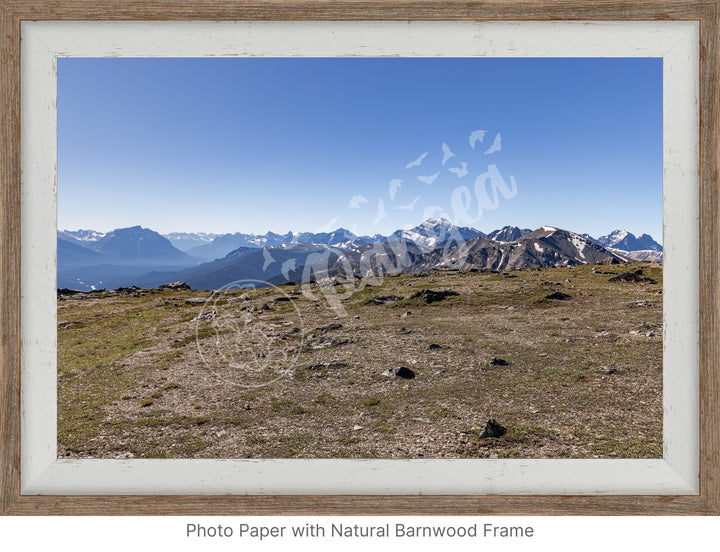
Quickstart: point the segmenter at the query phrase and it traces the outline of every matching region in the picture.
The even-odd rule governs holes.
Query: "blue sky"
[[[533,228],[550,225],[599,236],[619,227],[662,240],[662,62],[655,58],[536,59],[430,58],[206,58],[202,59],[62,58],[58,60],[58,224],[61,229],[88,228],[101,231],[138,224],[159,231],[254,232],[315,231],[343,226],[360,234],[387,233],[422,222],[425,216],[441,216],[486,232],[505,225]],[[477,190],[490,185],[481,177],[492,164],[509,187],[511,175],[517,184],[517,194],[499,195],[496,208],[479,210]],[[484,142],[469,146],[472,131],[485,130]],[[486,154],[499,132],[502,150]],[[461,178],[450,170],[464,162],[468,172]],[[443,143],[455,154],[443,166]],[[389,182],[403,180],[391,197]],[[438,174],[432,185],[417,179]],[[405,168],[427,151],[420,165]],[[465,208],[458,209],[458,198],[463,197]]]

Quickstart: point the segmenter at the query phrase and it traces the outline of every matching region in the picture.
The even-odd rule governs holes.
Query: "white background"
[[[309,551],[336,551],[340,548],[344,552],[375,550],[436,550],[445,546],[453,552],[495,550],[510,552],[517,550],[605,552],[636,551],[712,550],[718,543],[717,535],[720,530],[720,517],[501,517],[483,516],[479,517],[172,517],[38,517],[0,518],[0,548],[8,551],[21,550],[54,550],[61,551],[93,549],[105,552],[138,552],[169,550],[174,552],[216,550],[272,551],[276,550]],[[262,541],[237,537],[237,527],[242,523],[261,525],[303,525],[308,522],[321,524],[329,528],[331,523],[377,525],[385,523],[398,523],[422,525],[462,525],[491,523],[495,525],[533,526],[535,535],[531,538],[450,538],[440,539],[294,538],[269,538]],[[186,538],[186,523],[232,525],[235,529],[235,536],[230,538]]]

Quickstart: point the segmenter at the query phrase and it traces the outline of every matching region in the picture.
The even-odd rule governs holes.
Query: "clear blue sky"
[[[662,62],[654,58],[606,59],[358,58],[206,58],[202,59],[64,58],[58,59],[58,212],[60,229],[88,228],[101,231],[138,224],[165,233],[173,231],[244,232],[314,231],[342,226],[362,234],[384,233],[420,223],[426,214],[440,215],[487,232],[504,224],[533,228],[548,224],[598,236],[620,227],[637,234],[647,232],[660,242],[662,223]],[[474,180],[493,163],[509,185],[512,175],[518,184],[515,198],[500,197],[498,208],[478,213]],[[459,220],[450,198],[460,185],[469,190],[471,223]],[[468,140],[472,130],[487,130],[484,141],[472,149]],[[485,155],[497,133],[501,134],[502,150]],[[460,178],[448,169],[460,166],[465,161],[468,174]],[[443,142],[455,155],[442,166]],[[389,182],[403,180],[392,199]],[[416,179],[440,173],[431,185]],[[427,151],[419,166],[405,167]]]

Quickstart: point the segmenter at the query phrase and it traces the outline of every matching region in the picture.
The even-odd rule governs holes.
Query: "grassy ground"
[[[342,311],[330,310],[326,302],[305,297],[298,286],[233,291],[213,298],[210,291],[143,291],[120,296],[58,300],[58,445],[60,457],[339,458],[662,457],[662,268],[658,265],[640,265],[658,284],[609,282],[611,275],[596,271],[622,272],[622,266],[594,266],[494,272],[444,272],[386,277],[380,286],[367,287],[342,301]],[[458,291],[459,295],[429,304],[407,297],[422,289]],[[490,417],[508,429],[503,438],[479,438]],[[385,375],[386,370],[403,366],[414,370],[415,378],[406,380]],[[390,294],[404,299],[380,305],[372,298]],[[545,299],[556,289],[571,296],[566,300]],[[490,366],[493,356],[507,361],[509,366]]]

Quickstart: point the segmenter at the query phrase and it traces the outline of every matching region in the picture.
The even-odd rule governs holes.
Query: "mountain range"
[[[621,229],[597,239],[549,226],[533,230],[507,226],[486,234],[476,229],[456,226],[444,219],[432,218],[413,228],[398,230],[389,235],[357,236],[348,230],[340,228],[332,232],[244,234],[175,233],[162,235],[152,230],[136,226],[103,233],[90,230],[58,231],[58,286],[84,290],[125,286],[154,287],[172,281],[183,281],[197,289],[216,289],[236,280],[248,279],[274,283],[297,281],[308,275],[319,278],[350,270],[358,276],[369,270],[384,272],[415,272],[451,267],[505,269],[540,266],[573,265],[611,260],[662,260],[662,246],[645,233],[638,237]]]

